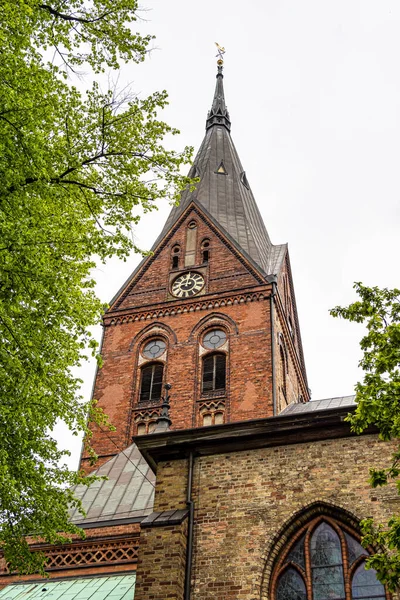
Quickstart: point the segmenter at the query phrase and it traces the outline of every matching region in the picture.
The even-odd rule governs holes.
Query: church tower
[[[104,317],[103,366],[96,378],[94,395],[116,428],[116,432],[106,433],[94,425],[92,442],[102,464],[130,445],[133,435],[151,434],[161,413],[165,385],[170,384],[170,429],[187,429],[275,416],[290,404],[309,401],[309,394],[287,244],[275,245],[271,242],[231,136],[231,122],[224,95],[222,61],[219,61],[214,97],[206,121],[206,133],[189,175],[199,179],[194,190],[183,191],[179,206],[173,208],[161,233],[152,247],[152,254],[143,260],[113,299]],[[88,470],[87,456],[83,455],[81,465]]]
[[[0,586],[11,584],[0,595],[0,600],[48,600],[64,597],[73,600],[166,600],[391,600],[373,569],[365,569],[367,559],[377,549],[361,546],[360,521],[367,518],[386,523],[392,516],[397,494],[395,482],[379,490],[370,488],[368,479],[371,463],[381,470],[389,463],[397,444],[381,441],[373,427],[356,436],[345,417],[356,408],[353,396],[309,401],[309,397],[287,245],[272,245],[230,135],[231,123],[224,96],[222,67],[219,63],[214,97],[206,123],[206,135],[189,174],[199,179],[194,191],[184,190],[179,207],[174,208],[152,250],[114,298],[104,318],[103,367],[96,376],[95,396],[117,429],[113,433],[94,426],[92,444],[99,455],[98,480],[90,486],[77,486],[74,491],[86,513],[71,509],[71,521],[86,531],[86,537],[58,547],[34,543],[30,549],[45,552],[51,581],[20,580],[17,573],[9,573],[5,559],[0,555]],[[89,471],[88,457],[82,456],[81,466]]]

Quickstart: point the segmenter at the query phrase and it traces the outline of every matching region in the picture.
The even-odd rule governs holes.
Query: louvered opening
[[[206,357],[203,362],[202,393],[219,390],[224,390],[226,386],[226,356],[223,354],[213,354]]]
[[[163,365],[159,364],[154,364],[142,369],[140,398],[140,401],[156,401],[161,399],[162,384],[163,376]]]

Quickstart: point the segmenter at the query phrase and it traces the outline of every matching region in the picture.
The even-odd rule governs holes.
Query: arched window
[[[149,365],[142,368],[141,373],[140,400],[141,402],[146,401],[157,401],[161,399],[163,375],[164,366],[158,363],[156,364]]]
[[[172,269],[177,269],[179,268],[180,256],[181,249],[179,244],[175,244],[172,249],[171,254],[172,259],[171,266]]]
[[[205,239],[202,241],[201,248],[201,255],[202,263],[206,265],[209,261],[210,255],[210,243],[209,239]]]
[[[226,358],[225,354],[219,353],[215,353],[207,356],[203,359],[202,388],[203,393],[221,390],[225,390],[226,384]]]
[[[357,538],[344,527],[331,519],[318,517],[301,530],[293,543],[283,552],[277,565],[277,569],[273,578],[274,600],[350,600],[354,599],[377,600],[384,600],[386,596],[384,586],[376,579],[376,572],[372,569],[366,571],[365,566],[365,560],[369,555],[368,551],[362,547]]]

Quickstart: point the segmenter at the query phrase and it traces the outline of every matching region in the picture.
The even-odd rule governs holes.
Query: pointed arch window
[[[221,391],[225,390],[226,384],[226,355],[222,353],[214,353],[206,356],[203,360],[202,385],[202,392],[204,393],[216,391]]]
[[[345,527],[329,518],[319,517],[303,528],[293,541],[282,554],[273,577],[272,583],[274,591],[273,600],[386,600],[386,594],[383,585],[377,580],[376,573],[373,569],[365,570],[365,560],[369,555],[368,551],[362,547],[354,534],[349,532]]]
[[[179,268],[180,258],[181,248],[179,244],[175,244],[172,249],[171,252],[171,268],[173,269],[177,269]]]
[[[158,401],[161,399],[164,365],[158,363],[157,363],[143,367],[141,371],[140,400],[140,402],[153,401]]]
[[[201,259],[203,264],[207,264],[209,262],[210,254],[210,240],[208,239],[204,239],[201,244]]]

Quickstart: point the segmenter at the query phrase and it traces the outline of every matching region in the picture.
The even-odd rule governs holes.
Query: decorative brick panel
[[[46,554],[47,557],[45,571],[51,571],[62,570],[96,566],[124,564],[129,563],[137,563],[139,544],[139,537],[129,539],[122,539],[93,544],[81,543],[52,547],[45,546],[33,548],[33,551],[40,551]],[[6,565],[4,560],[0,562],[0,575],[6,575],[10,573]]]

